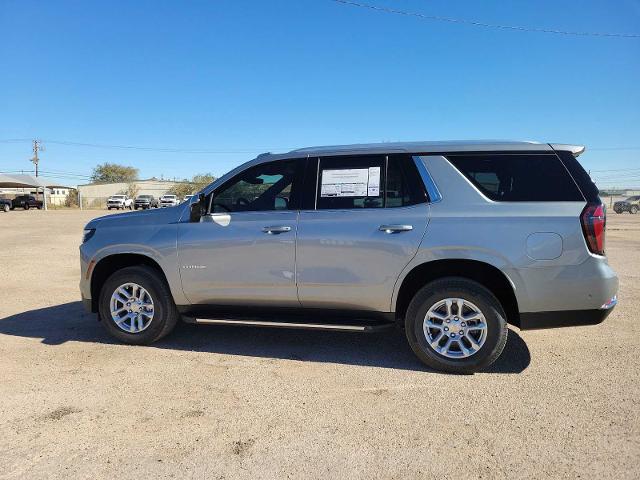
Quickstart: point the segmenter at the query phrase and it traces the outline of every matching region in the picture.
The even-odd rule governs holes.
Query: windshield
[[[142,195],[137,198],[142,199],[146,199],[144,200],[151,198],[149,195]]]
[[[122,199],[126,197],[123,195],[115,195],[110,198],[117,199]]]
[[[640,199],[640,196],[633,196],[629,197],[624,201],[629,202],[633,202],[639,199]]]
[[[174,199],[177,198],[173,195],[166,195],[162,198],[167,199]]]

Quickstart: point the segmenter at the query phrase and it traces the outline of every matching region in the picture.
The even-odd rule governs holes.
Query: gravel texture
[[[610,214],[607,243],[610,261],[621,279],[618,308],[600,326],[525,332],[512,329],[503,357],[486,372],[470,376],[448,375],[428,371],[414,358],[401,333],[357,334],[180,325],[172,335],[152,347],[132,347],[113,343],[93,316],[83,312],[78,293],[78,248],[84,223],[102,211],[15,211],[0,216],[0,478],[229,478],[556,478],[640,478],[640,415],[638,353],[640,349],[640,216]]]

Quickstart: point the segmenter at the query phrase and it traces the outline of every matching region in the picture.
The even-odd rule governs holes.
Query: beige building
[[[153,179],[139,180],[129,183],[125,182],[92,184],[78,185],[78,191],[82,204],[82,208],[106,208],[106,201],[111,195],[132,193],[136,196],[141,195],[152,195],[157,198],[167,193],[175,185],[179,184],[179,182],[164,180]]]

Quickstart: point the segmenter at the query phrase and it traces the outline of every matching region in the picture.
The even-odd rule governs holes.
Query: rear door
[[[300,212],[297,245],[297,278],[299,299],[303,307],[322,308],[345,308],[363,310],[389,311],[393,288],[399,274],[415,254],[427,227],[429,212],[426,193],[411,155],[365,155],[325,157],[312,160],[315,182],[305,182],[305,189],[314,188],[313,203]]]

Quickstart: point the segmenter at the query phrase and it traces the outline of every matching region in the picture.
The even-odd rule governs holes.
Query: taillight
[[[604,255],[606,216],[605,206],[600,203],[589,203],[582,212],[580,218],[584,236],[588,247],[591,252],[598,255]]]

